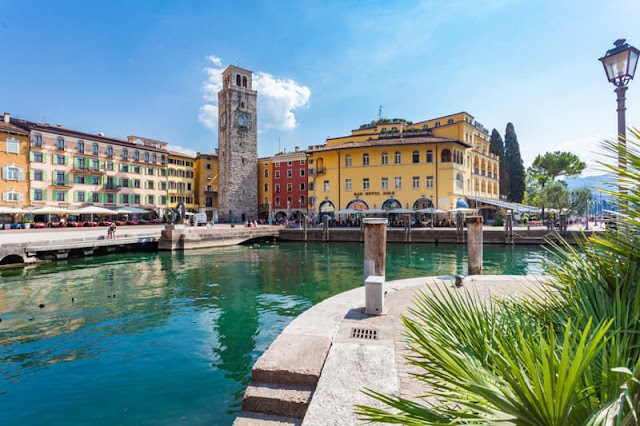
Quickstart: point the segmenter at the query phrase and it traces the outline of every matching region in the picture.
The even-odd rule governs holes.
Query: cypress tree
[[[500,190],[500,195],[509,195],[509,186],[508,184],[509,180],[508,169],[505,156],[505,149],[503,141],[501,136],[499,132],[494,128],[492,131],[490,139],[490,153],[497,155],[499,159],[499,168]]]
[[[505,132],[505,158],[507,167],[507,171],[509,179],[509,200],[511,201],[520,203],[523,199],[526,187],[525,176],[525,170],[521,156],[519,145],[515,131],[512,123],[508,123]]]

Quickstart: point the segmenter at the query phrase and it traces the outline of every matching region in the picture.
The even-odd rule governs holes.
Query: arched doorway
[[[402,207],[401,203],[396,199],[394,198],[390,198],[386,200],[383,203],[381,208],[387,211],[392,210],[398,208],[402,208]]]
[[[418,210],[426,208],[433,208],[434,206],[432,200],[423,197],[416,200],[413,205],[413,210]]]
[[[335,214],[335,208],[334,204],[330,201],[329,200],[325,200],[320,203],[319,208],[319,218],[322,223],[324,220],[324,216],[329,216],[331,221],[334,218]]]
[[[359,199],[354,199],[349,202],[346,207],[347,209],[362,210],[368,210],[369,208],[368,204],[363,200]]]

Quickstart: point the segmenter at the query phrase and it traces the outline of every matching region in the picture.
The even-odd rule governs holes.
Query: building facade
[[[4,113],[0,123],[0,165],[1,169],[0,182],[0,192],[3,196],[0,200],[0,205],[12,207],[21,207],[30,205],[29,178],[29,132],[11,123],[10,113]]]
[[[361,126],[348,136],[327,139],[326,145],[313,146],[307,151],[309,167],[308,185],[310,210],[317,214],[330,214],[345,208],[365,209],[378,208],[389,210],[399,207],[413,209],[431,207],[446,210],[456,207],[459,200],[465,200],[472,195],[498,199],[498,158],[488,153],[489,138],[485,128],[476,123],[471,115],[464,112],[414,124],[405,120],[382,120]],[[476,159],[481,166],[476,170],[472,167]]]
[[[163,207],[166,207],[166,189],[163,192],[161,183],[166,181],[167,152],[164,145],[134,137],[125,140],[107,137],[101,134],[93,134],[65,128],[60,125],[55,126],[23,120],[13,120],[17,126],[29,131],[29,167],[30,205],[35,206],[49,205],[74,208],[90,205],[95,205],[111,208],[131,206],[152,210],[161,216]]]
[[[198,207],[196,199],[195,182],[195,157],[182,153],[173,151],[169,151],[167,171],[167,180],[169,200],[170,207],[174,207],[179,202],[183,202],[187,211],[197,211]]]
[[[308,183],[307,170],[307,153],[296,148],[293,153],[279,153],[272,157],[260,159],[258,165],[259,180],[258,185],[260,204],[260,217],[266,219],[281,219],[302,214],[306,215],[308,210],[307,205],[308,194],[307,187]]]
[[[218,153],[208,154],[204,154],[198,153],[195,162],[195,183],[196,203],[199,205],[198,212],[206,214],[208,220],[213,221],[218,219]]]
[[[257,166],[257,92],[252,89],[252,72],[239,67],[229,66],[223,72],[223,88],[218,94],[219,119],[218,134],[219,156],[219,217],[221,221],[236,223],[256,219],[258,215]]]

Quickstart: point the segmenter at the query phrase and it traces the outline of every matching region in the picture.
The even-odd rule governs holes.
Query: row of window
[[[280,184],[275,184],[274,187],[274,192],[279,194],[280,190]],[[292,192],[293,184],[291,183],[287,183],[287,192]],[[304,191],[306,186],[304,182],[299,184],[300,191]],[[264,183],[264,192],[269,192],[269,185],[268,183]]]
[[[181,160],[170,158],[169,159],[169,164],[177,165],[182,166],[193,167],[193,162],[191,161]]]
[[[464,161],[464,156],[463,151],[457,150],[452,151],[448,149],[443,149],[441,153],[441,162],[443,163],[454,162],[462,165]],[[413,150],[411,158],[413,164],[418,164],[421,162],[419,150]],[[425,163],[433,163],[434,160],[433,151],[428,149],[425,154]],[[386,151],[381,154],[380,163],[382,165],[389,165],[389,155]],[[393,156],[394,164],[402,164],[402,154],[400,151],[396,151]],[[347,154],[344,159],[344,163],[345,167],[352,167],[353,163],[353,158],[351,154]],[[362,166],[366,166],[370,165],[370,156],[367,152],[362,155]]]
[[[173,182],[169,182],[169,189],[172,190],[176,190],[181,193],[187,192],[192,190],[192,184],[190,183],[179,182],[175,182],[171,181]]]
[[[412,189],[420,189],[420,177],[416,176],[412,176]],[[362,178],[362,190],[370,190],[371,181],[370,178]],[[434,188],[434,180],[433,176],[426,176],[426,188],[430,189]],[[382,177],[380,188],[384,190],[389,188],[389,177]],[[394,177],[394,189],[402,189],[402,177]],[[345,179],[345,191],[353,191],[352,179]],[[323,183],[323,188],[324,192],[330,192],[329,180],[325,180]]]
[[[192,171],[188,171],[181,169],[177,169],[169,168],[169,176],[175,177],[190,178],[194,178],[194,172]]]
[[[181,196],[171,196],[170,199],[170,203],[173,204],[174,204],[180,201],[184,202],[186,204],[193,204],[193,197],[188,197],[190,196],[185,197]]]
[[[74,191],[73,196],[75,202],[90,203],[96,203],[115,204],[118,199],[120,203],[126,204],[130,203],[135,204],[140,204],[141,198],[139,194],[118,194],[78,191]],[[51,196],[51,200],[58,202],[69,202],[69,195],[68,191],[53,190]],[[34,201],[45,201],[47,198],[47,191],[42,189],[31,189],[31,199]],[[146,195],[144,198],[147,204],[155,204],[156,198],[154,195]],[[161,196],[157,198],[162,206],[167,204],[167,196]]]
[[[288,168],[287,173],[287,178],[292,178],[293,174],[293,170]],[[307,174],[306,173],[305,169],[300,169],[299,172],[300,176],[303,177]],[[280,178],[280,170],[275,170],[274,175],[276,179]],[[269,170],[265,168],[264,173],[264,177],[267,178],[269,177]]]
[[[274,207],[278,208],[279,207],[293,206],[293,198],[290,196],[287,197],[287,205],[281,205],[281,198],[277,195],[274,199]],[[302,194],[299,198],[299,206],[304,206],[306,197]],[[269,200],[268,197],[265,197],[265,204],[268,204]]]
[[[79,169],[95,171],[103,170],[114,171],[114,163],[110,161],[104,162],[104,167],[101,167],[100,160],[81,157],[74,157],[74,168]],[[120,165],[120,172],[129,173],[141,174],[143,169],[141,166],[122,163]],[[31,152],[31,161],[35,163],[46,163],[47,154],[39,152]],[[68,165],[68,158],[61,154],[54,154],[52,158],[52,164],[57,165]],[[146,175],[155,175],[157,170],[153,167],[146,167]],[[162,168],[158,168],[157,171],[158,176],[166,176],[166,170]],[[193,176],[193,172],[189,172],[192,178]]]
[[[157,154],[153,153],[143,152],[142,157],[144,162],[148,162],[157,163]],[[63,151],[66,149],[66,143],[63,137],[57,137],[55,146],[56,150]],[[34,134],[32,144],[35,147],[43,147],[42,137],[40,134]],[[81,153],[85,153],[85,142],[79,139],[76,143],[76,152]],[[92,143],[91,148],[91,154],[96,156],[100,155],[99,145],[96,143]],[[121,149],[121,158],[125,160],[129,160],[129,152],[126,147]],[[106,157],[114,157],[113,146],[109,145],[106,148]],[[141,156],[139,150],[133,150],[133,160],[140,161]],[[166,158],[163,153],[161,156],[161,163],[166,164]]]
[[[299,164],[302,165],[304,165],[306,161],[304,160],[299,160]],[[287,164],[288,166],[292,166],[293,165],[293,161],[288,161]],[[280,167],[280,162],[275,162],[274,165],[276,167]],[[266,166],[268,166],[268,163],[263,164]]]

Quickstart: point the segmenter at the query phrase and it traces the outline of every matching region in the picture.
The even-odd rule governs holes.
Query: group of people
[[[256,220],[252,221],[254,222],[250,221],[245,222],[245,227],[256,228],[258,227],[258,222]]]

